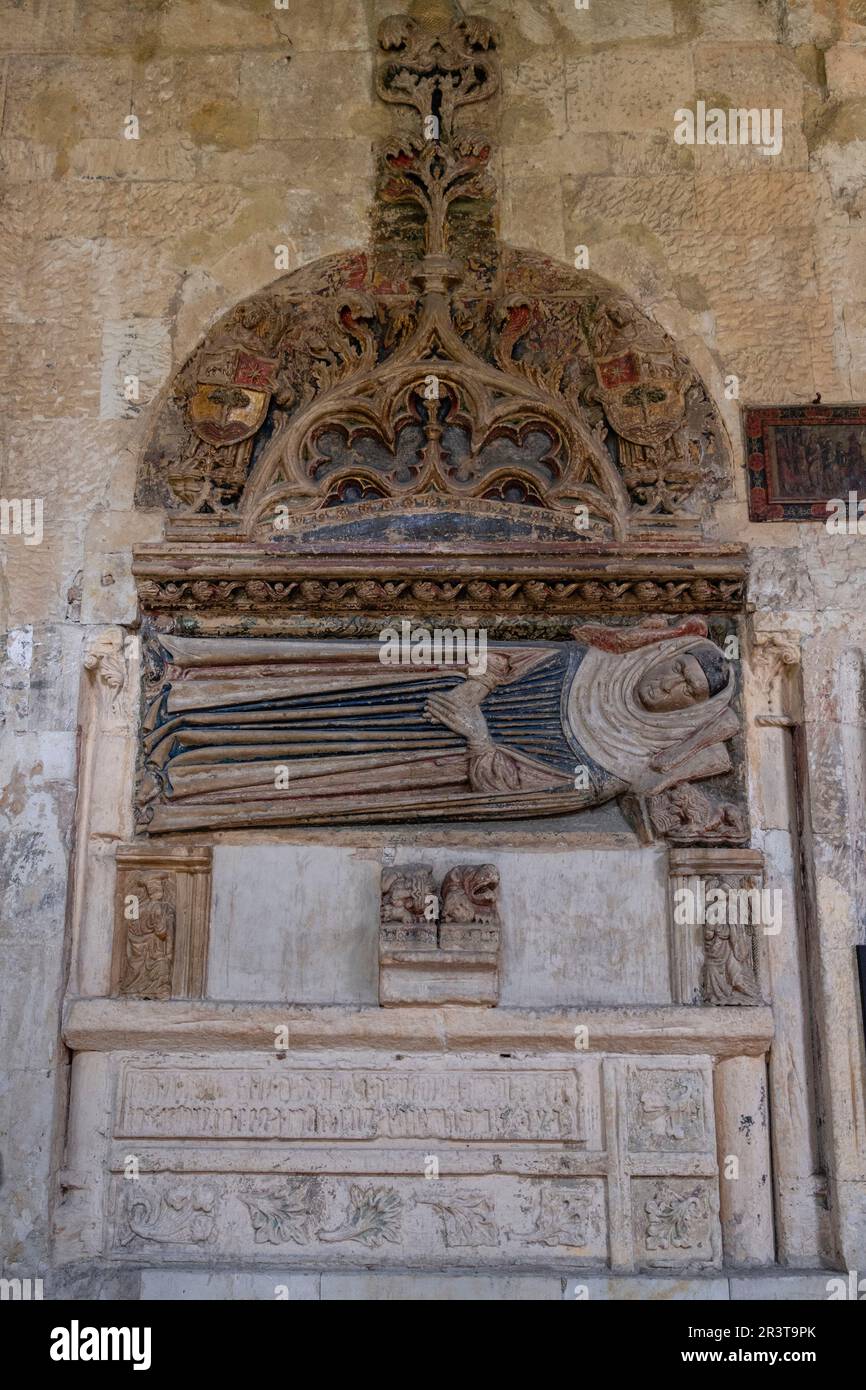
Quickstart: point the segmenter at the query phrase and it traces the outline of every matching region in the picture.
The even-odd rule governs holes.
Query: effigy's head
[[[726,688],[730,679],[730,666],[723,654],[714,644],[708,642],[697,645],[688,651],[661,658],[647,669],[637,684],[637,694],[640,702],[647,711],[660,712],[680,710],[705,702]]]

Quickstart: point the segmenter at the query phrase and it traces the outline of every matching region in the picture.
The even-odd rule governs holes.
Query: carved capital
[[[797,716],[797,701],[794,693],[792,677],[800,665],[800,635],[781,632],[758,632],[753,637],[750,650],[750,658],[764,711],[757,721],[778,724],[782,718],[787,722],[794,722]]]
[[[101,632],[90,644],[85,654],[83,664],[85,669],[91,676],[102,701],[103,707],[113,715],[119,714],[122,691],[125,685],[127,673],[125,651],[125,635],[123,629],[116,627]]]

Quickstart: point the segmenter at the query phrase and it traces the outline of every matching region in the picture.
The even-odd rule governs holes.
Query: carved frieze
[[[205,989],[210,901],[211,849],[164,848],[134,845],[119,848],[116,855],[115,932],[112,962],[112,993],[123,997],[159,1000],[202,997]]]
[[[611,578],[611,562],[565,556],[528,559],[513,552],[495,562],[486,554],[468,561],[396,558],[387,563],[373,556],[365,563],[365,577],[343,577],[334,561],[278,560],[261,552],[247,558],[232,555],[229,576],[217,557],[206,558],[187,547],[188,559],[196,562],[197,578],[177,573],[175,557],[164,547],[138,551],[135,565],[141,602],[150,613],[160,614],[160,625],[168,631],[174,619],[179,633],[186,616],[202,611],[223,615],[226,620],[258,618],[257,629],[266,633],[275,616],[358,619],[369,613],[381,627],[381,618],[407,616],[416,620],[438,616],[464,622],[511,617],[531,621],[559,616],[565,620],[582,615],[636,616],[645,613],[739,612],[745,599],[745,571],[738,556],[699,558],[677,564],[662,556],[620,560],[615,578]],[[425,501],[424,515],[438,515],[432,501]]]
[[[535,1264],[541,1259],[599,1266],[607,1257],[604,1183],[598,1179],[442,1178],[427,1180],[421,1175],[369,1180],[308,1174],[273,1177],[219,1175],[208,1185],[179,1182],[171,1176],[144,1174],[137,1180],[116,1182],[112,1254],[135,1259],[159,1244],[162,1258],[196,1261],[213,1258],[213,1247],[233,1250],[237,1256],[311,1260],[326,1268],[380,1265],[396,1260],[434,1268],[437,1260],[460,1264]]]

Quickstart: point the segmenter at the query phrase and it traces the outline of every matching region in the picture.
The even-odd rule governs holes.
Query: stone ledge
[[[274,1301],[279,1288],[281,1299],[291,1301],[556,1301],[828,1301],[827,1281],[848,1276],[833,1270],[786,1271],[774,1268],[749,1274],[723,1273],[702,1277],[685,1277],[588,1273],[578,1278],[564,1278],[559,1274],[476,1273],[410,1273],[398,1271],[337,1274],[272,1267],[195,1270],[148,1268],[118,1270],[108,1265],[63,1266],[43,1273],[46,1300],[199,1301]]]
[[[163,1002],[99,998],[76,998],[66,1001],[63,1040],[74,1051],[107,1052],[147,1048],[168,1052],[208,1049],[273,1050],[276,1027],[288,1027],[290,1053],[323,1048],[356,1048],[435,1052],[506,1052],[512,1048],[528,1053],[574,1048],[575,1028],[580,1025],[589,1029],[589,1052],[687,1055],[693,1053],[717,1057],[758,1056],[767,1052],[774,1037],[773,1011],[765,1007],[728,1009],[681,1006],[609,1008],[580,1007],[550,1010],[482,1009],[461,1006],[356,1009],[351,1007],[237,1003],[188,1000]]]

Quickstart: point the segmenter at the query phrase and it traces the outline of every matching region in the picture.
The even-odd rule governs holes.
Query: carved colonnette
[[[75,818],[75,846],[71,876],[72,890],[70,908],[71,951],[69,993],[108,993],[110,984],[113,914],[114,853],[117,847],[134,833],[130,794],[136,756],[135,713],[139,689],[139,639],[117,626],[97,631],[84,646],[79,701],[78,795]]]
[[[670,922],[671,987],[674,1000],[716,1012],[736,1006],[759,1009],[769,993],[762,892],[764,880],[764,855],[758,850],[709,847],[672,848],[669,853],[671,911]],[[772,1197],[767,1066],[764,1057],[742,1056],[718,1059],[714,1074],[720,1210],[726,1262],[745,1267],[772,1264],[776,1248]]]
[[[801,842],[801,829],[808,826],[808,743],[814,735],[824,747],[824,729],[808,730],[804,722],[804,677],[801,650],[808,642],[787,617],[781,626],[777,615],[757,612],[747,626],[744,697],[748,718],[748,746],[757,821],[767,828],[761,838],[768,878],[792,885],[782,931],[762,938],[766,959],[766,973],[774,1004],[776,1039],[767,1061],[769,1107],[772,1119],[777,1254],[778,1262],[800,1268],[821,1263],[829,1250],[832,1201],[828,1202],[824,1158],[816,1121],[818,1103],[813,1036],[802,1025],[813,1009],[809,980],[808,882],[801,882],[800,869],[810,858],[808,842]],[[826,662],[821,658],[821,680]]]

